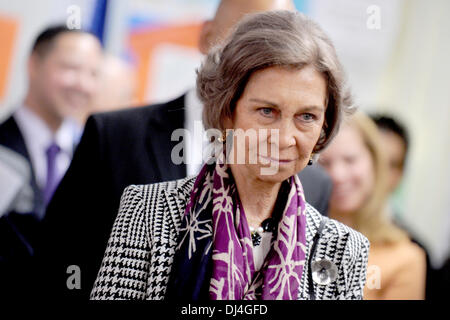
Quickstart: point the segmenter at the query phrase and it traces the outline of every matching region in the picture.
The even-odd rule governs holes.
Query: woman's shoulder
[[[371,249],[371,255],[374,260],[382,261],[386,261],[392,266],[396,265],[399,267],[409,266],[412,264],[425,263],[426,259],[426,255],[424,250],[420,246],[413,242],[408,239],[391,244],[374,244]]]
[[[412,256],[416,256],[424,254],[425,252],[419,245],[409,239],[402,241],[397,244],[397,249],[402,251],[406,253],[407,255]]]
[[[416,244],[407,239],[396,243],[386,244],[382,244],[374,243],[371,248],[369,258],[369,268],[373,270],[377,270],[373,275],[379,274],[381,282],[380,285],[383,290],[377,294],[375,291],[367,289],[368,298],[379,298],[380,293],[384,299],[424,299],[426,275],[426,258],[425,251]]]
[[[190,177],[168,181],[149,184],[139,185],[131,185],[125,188],[122,197],[122,202],[126,198],[135,198],[133,199],[142,198],[152,199],[158,195],[162,192],[182,194],[189,194],[194,184],[196,176],[192,176]]]
[[[127,216],[131,220],[151,223],[157,221],[163,221],[171,216],[176,222],[180,222],[179,216],[181,216],[187,203],[196,178],[196,176],[175,180],[143,185],[131,185],[126,188],[121,198],[119,211],[122,216]]]

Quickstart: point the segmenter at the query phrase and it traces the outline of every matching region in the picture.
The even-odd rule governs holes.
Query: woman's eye
[[[270,108],[260,108],[259,111],[262,115],[266,117],[270,117],[273,116],[273,112],[274,113],[272,109]]]
[[[302,120],[307,121],[312,121],[316,119],[316,116],[314,114],[308,113],[303,113],[305,114],[301,114],[301,116],[300,116]]]

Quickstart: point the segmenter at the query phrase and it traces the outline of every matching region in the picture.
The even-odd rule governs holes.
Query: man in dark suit
[[[87,299],[96,277],[116,214],[117,214],[121,195],[125,187],[131,184],[144,184],[179,179],[194,171],[185,164],[174,164],[171,158],[171,152],[179,142],[171,139],[174,130],[191,126],[187,119],[201,119],[201,109],[192,106],[195,92],[191,91],[186,94],[168,103],[93,115],[88,119],[83,136],[73,159],[72,163],[48,208],[44,224],[44,233],[47,239],[43,244],[42,260],[47,274],[46,281],[51,281],[50,294],[57,299],[61,294],[66,297]],[[203,53],[207,52],[214,39],[220,39],[239,18],[245,13],[274,9],[293,4],[289,1],[226,1],[221,2],[214,19],[205,23],[201,34],[200,48]],[[304,181],[307,199],[315,205],[320,204],[319,210],[325,211],[332,185],[321,169],[310,167],[307,174],[314,177],[311,183]]]
[[[0,124],[0,288],[0,294],[10,294],[11,287],[20,287],[18,282],[26,274],[35,250],[40,222],[45,214],[45,209],[59,181],[64,174],[71,160],[75,145],[79,139],[82,129],[75,119],[83,109],[88,109],[96,89],[96,80],[97,64],[102,60],[102,51],[100,43],[97,38],[90,34],[79,30],[70,30],[64,26],[49,27],[39,34],[34,43],[28,61],[29,86],[23,102],[6,121]]]
[[[450,284],[450,254],[447,259],[441,267],[437,272],[436,277],[436,284],[435,282],[436,287],[433,293],[433,299],[437,300],[448,301],[449,301],[450,297],[450,290],[449,292]]]

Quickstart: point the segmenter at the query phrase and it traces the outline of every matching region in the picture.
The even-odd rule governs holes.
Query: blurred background
[[[444,0],[427,1],[423,0],[303,0],[295,2],[297,8],[318,22],[332,38],[346,70],[359,107],[368,112],[387,112],[405,123],[410,133],[411,143],[405,178],[392,199],[392,204],[406,225],[428,248],[433,265],[438,268],[450,252],[450,79],[450,19],[450,1]],[[120,90],[132,92],[122,102],[123,106],[143,105],[168,100],[181,95],[195,84],[195,70],[203,59],[197,48],[200,27],[205,19],[211,18],[218,4],[218,0],[18,0],[12,1],[0,0],[0,121],[6,118],[21,102],[27,87],[26,62],[32,42],[41,30],[51,24],[66,23],[90,30],[100,38],[106,52],[126,66],[127,70],[114,85]]]

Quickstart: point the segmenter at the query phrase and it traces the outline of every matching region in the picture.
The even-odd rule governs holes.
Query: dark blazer
[[[83,135],[73,158],[72,163],[50,202],[44,221],[43,233],[44,239],[40,256],[41,265],[48,273],[47,288],[50,281],[55,288],[51,292],[58,292],[58,297],[62,296],[87,299],[97,275],[112,227],[119,208],[120,198],[125,188],[132,184],[146,184],[180,179],[186,176],[186,164],[175,165],[171,160],[171,149],[180,142],[170,140],[173,130],[184,127],[184,95],[174,100],[166,103],[93,115],[88,119]],[[67,290],[66,281],[69,276],[66,271],[69,265],[76,265],[80,267],[81,275],[81,290]],[[318,179],[316,184],[318,189],[330,190],[328,180]],[[320,202],[329,196],[320,196]],[[305,191],[307,199],[309,191]]]
[[[29,183],[32,188],[34,193],[33,210],[36,216],[42,216],[45,210],[45,206],[42,195],[41,191],[38,186],[36,180],[34,170],[31,161],[24,139],[16,122],[12,115],[5,121],[0,125],[0,145],[1,145],[11,150],[17,154],[23,157],[29,164],[31,172],[31,179]]]
[[[31,212],[23,212],[19,213],[14,211],[5,213],[0,219],[0,295],[7,294],[12,294],[11,290],[24,284],[29,284],[25,277],[27,274],[25,268],[29,266],[36,250],[37,235],[41,217],[44,211],[44,204],[41,192],[37,185],[33,169],[24,139],[16,122],[12,116],[0,125],[0,145],[8,149],[16,155],[22,158],[29,164],[31,173],[29,183],[33,192],[33,203]]]
[[[449,292],[450,284],[450,254],[447,259],[439,270],[437,271],[436,276],[436,287],[434,291],[434,296],[432,297],[436,300],[449,301],[450,297],[450,290]]]
[[[319,212],[323,215],[327,216],[328,214],[329,199],[331,195],[332,189],[332,182],[329,176],[321,166],[314,164],[309,166],[308,166],[299,173],[299,177],[303,186],[306,200],[310,204]]]

